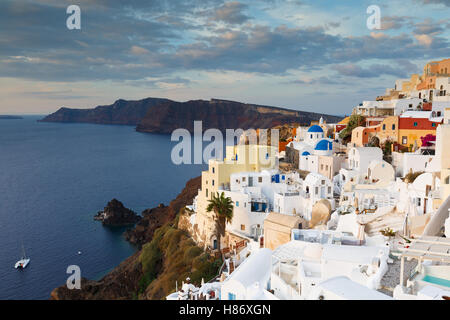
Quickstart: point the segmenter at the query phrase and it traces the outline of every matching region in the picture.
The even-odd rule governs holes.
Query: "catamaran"
[[[25,252],[25,250],[23,244],[22,245],[22,259],[16,262],[15,267],[17,269],[23,269],[29,264],[30,260],[30,258],[27,258]]]

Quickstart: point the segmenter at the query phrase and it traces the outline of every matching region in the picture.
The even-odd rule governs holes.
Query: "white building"
[[[377,101],[363,101],[360,105],[355,108],[357,114],[365,116],[393,115],[399,115],[408,110],[415,110],[423,103],[423,99],[416,97],[407,97],[409,98]]]
[[[440,171],[439,161],[435,161],[436,156],[428,154],[422,154],[421,150],[414,152],[403,153],[395,152],[392,153],[392,162],[395,169],[396,176],[404,177],[410,172],[436,172]]]
[[[366,173],[369,166],[370,162],[375,160],[379,161],[383,160],[383,153],[381,149],[377,147],[352,147],[348,152],[348,169],[358,171],[362,175]]]
[[[387,264],[389,252],[389,247],[367,246],[358,246],[314,243],[303,241],[292,241],[275,249],[273,253],[273,264],[271,280],[271,287],[277,297],[281,299],[306,299],[320,283],[328,279],[339,276],[346,276],[355,282],[372,290],[379,289],[381,279],[388,269]]]
[[[307,299],[310,300],[394,300],[389,296],[374,290],[372,290],[344,276],[333,277],[318,284],[315,289],[312,290]]]
[[[221,289],[221,300],[262,300],[277,299],[267,290],[270,290],[270,278],[272,270],[272,250],[265,248],[263,248],[251,254],[223,283]]]
[[[306,177],[302,187],[304,196],[305,197],[303,207],[303,217],[307,220],[311,220],[312,209],[315,204],[320,200],[325,199],[329,201],[332,209],[336,208],[335,207],[335,201],[333,196],[334,186],[332,182],[327,178],[317,173],[309,173]]]

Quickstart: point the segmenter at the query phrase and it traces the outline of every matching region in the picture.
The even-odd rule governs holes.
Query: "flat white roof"
[[[323,249],[322,260],[342,261],[354,263],[364,263],[368,264],[372,263],[372,259],[377,256],[382,252],[384,248],[375,246],[356,246],[346,245],[324,244]]]
[[[244,287],[248,287],[256,282],[262,281],[265,277],[270,276],[271,268],[271,260],[272,250],[267,248],[263,248],[250,255],[250,256],[241,263],[226,281],[234,280],[240,282]]]
[[[317,285],[325,290],[329,291],[345,300],[393,300],[393,298],[387,295],[381,293],[375,290],[370,289],[367,287],[355,282],[344,276],[339,276],[323,281]]]

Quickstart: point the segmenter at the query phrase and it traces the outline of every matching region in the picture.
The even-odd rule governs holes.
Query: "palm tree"
[[[217,195],[213,195],[212,199],[208,200],[209,203],[207,207],[207,212],[214,212],[215,214],[216,231],[216,235],[218,243],[218,249],[220,252],[220,240],[222,236],[225,236],[225,231],[226,223],[232,222],[233,214],[233,202],[230,197],[225,197],[224,191],[220,195],[217,191]]]

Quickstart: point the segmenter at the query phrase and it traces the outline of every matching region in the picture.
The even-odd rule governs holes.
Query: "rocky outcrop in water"
[[[147,209],[142,212],[142,219],[136,224],[135,228],[127,230],[124,235],[129,242],[140,246],[150,241],[153,237],[155,230],[174,219],[180,210],[189,204],[192,204],[193,198],[197,195],[198,191],[201,187],[201,178],[197,177],[188,181],[185,187],[179,195],[166,206],[163,204],[151,209]]]
[[[134,224],[140,221],[141,217],[131,210],[125,207],[121,202],[116,199],[112,199],[107,205],[104,210],[99,212],[94,216],[94,220],[101,221],[103,225],[114,226],[122,226],[127,225]]]
[[[69,290],[65,284],[53,290],[50,295],[50,299],[55,300],[87,300],[136,299],[139,293],[146,289],[143,285],[143,280],[145,275],[141,261],[142,250],[140,250],[124,261],[99,281],[90,280],[83,278],[81,282],[81,290]],[[185,187],[179,195],[168,206],[160,205],[154,208],[145,210],[141,221],[132,229],[128,230],[125,234],[127,239],[131,242],[140,246],[153,240],[155,231],[160,230],[162,226],[175,225],[177,213],[188,204],[191,204],[201,185],[201,176],[188,181]],[[161,259],[158,263],[158,279],[164,279],[166,273],[170,272],[169,267],[175,268],[176,265],[169,266],[170,262],[165,260],[163,253]],[[167,293],[154,289],[160,293],[152,295],[147,295],[147,299],[161,299]],[[183,273],[179,276],[186,277]],[[167,253],[168,257],[173,253]],[[173,280],[169,284],[174,285]],[[152,288],[156,285],[152,283]]]

